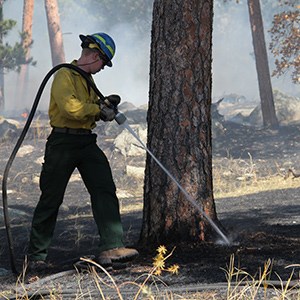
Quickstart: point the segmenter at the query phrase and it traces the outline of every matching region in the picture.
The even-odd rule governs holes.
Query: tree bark
[[[65,62],[65,57],[63,45],[63,41],[59,15],[58,8],[57,0],[45,0],[45,6],[47,18],[48,30],[50,42],[52,61],[52,63],[53,67],[61,63]]]
[[[0,112],[3,112],[5,108],[4,88],[4,70],[2,61],[0,61]],[[2,24],[3,20],[3,6],[4,0],[0,0],[0,21]],[[3,46],[3,35],[1,30],[0,33],[0,45]]]
[[[267,52],[266,47],[264,33],[263,23],[261,11],[260,4],[259,0],[248,0],[248,5],[251,28],[253,43],[256,65],[258,80],[260,97],[261,101],[261,107],[263,119],[263,123],[264,127],[270,127],[274,128],[278,127],[278,122],[277,118],[274,104],[272,87],[270,73],[269,69]]]
[[[148,125],[147,146],[155,156],[178,181],[187,192],[213,221],[217,220],[212,188],[212,157],[210,108],[211,102],[212,24],[213,12],[213,0],[200,1],[196,0],[185,1],[155,0],[153,11],[152,36],[151,50],[149,106],[147,119]],[[176,243],[186,241],[202,241],[210,239],[212,231],[203,217],[188,201],[173,182],[148,154],[146,162],[144,194],[144,206],[142,228],[139,243],[148,245],[151,243],[155,244]]]
[[[30,46],[32,42],[32,30],[33,22],[34,4],[34,0],[24,0],[23,9],[23,13],[22,32],[24,35],[22,41],[22,46],[24,50],[25,52],[26,50],[26,57],[25,55],[26,62],[30,57]],[[18,99],[22,99],[22,101],[26,102],[26,96],[28,95],[27,91],[28,87],[28,73],[29,69],[27,64],[22,64],[21,67],[19,76],[19,80],[20,84],[18,90]]]

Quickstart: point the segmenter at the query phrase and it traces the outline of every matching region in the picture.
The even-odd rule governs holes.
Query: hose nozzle
[[[115,121],[120,125],[124,124],[127,119],[125,115],[121,112],[118,112],[115,117]]]

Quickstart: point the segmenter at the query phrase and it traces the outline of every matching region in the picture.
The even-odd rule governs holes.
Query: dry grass
[[[125,213],[129,213],[141,211],[143,207],[143,199],[142,201],[143,196],[141,195],[140,197],[132,198],[120,199],[120,210],[122,214]]]
[[[283,177],[277,176],[272,177],[268,177],[260,178],[255,180],[250,180],[246,182],[238,182],[230,184],[226,183],[223,183],[225,186],[224,190],[218,190],[214,193],[215,199],[229,197],[234,197],[267,191],[271,191],[289,189],[295,189],[300,187],[300,179],[296,179],[294,180],[289,178],[285,180]]]
[[[300,178],[293,179],[293,177],[288,175],[288,170],[291,166],[291,162],[281,162],[266,160],[253,160],[249,153],[249,159],[233,159],[229,158],[217,159],[219,158],[214,159],[213,168],[214,198],[234,197],[267,191],[280,190],[298,188],[300,187]]]
[[[300,299],[300,288],[299,281],[292,282],[293,270],[289,278],[286,282],[282,281],[279,275],[277,275],[278,279],[277,281],[271,281],[270,278],[272,271],[272,262],[270,259],[266,261],[262,269],[260,269],[257,276],[253,276],[241,269],[236,267],[234,261],[234,256],[232,255],[230,259],[229,266],[225,272],[228,285],[227,290],[226,300],[246,300],[250,299],[275,300],[279,300]]]
[[[299,281],[295,282],[291,280],[293,274],[293,270],[290,277],[286,282],[282,281],[279,276],[277,281],[270,281],[270,277],[272,270],[272,260],[267,260],[262,268],[258,272],[256,276],[251,275],[235,265],[234,255],[230,259],[229,264],[224,271],[227,282],[227,285],[211,290],[198,292],[185,290],[173,290],[166,285],[160,277],[164,271],[174,274],[178,274],[179,266],[175,265],[166,267],[168,258],[172,255],[174,248],[169,254],[164,246],[160,246],[157,250],[157,254],[153,261],[153,265],[149,272],[141,275],[134,280],[125,281],[120,283],[103,267],[92,260],[84,258],[80,259],[89,264],[88,274],[89,278],[89,283],[94,282],[93,286],[87,286],[86,281],[84,281],[81,273],[77,273],[75,281],[77,285],[76,291],[64,290],[60,284],[52,285],[45,284],[35,289],[29,287],[25,282],[25,276],[21,275],[16,282],[16,286],[14,291],[0,291],[0,299],[15,299],[19,300],[23,299],[27,300],[36,298],[56,300],[63,299],[100,299],[104,300],[117,299],[121,300],[128,299],[136,300],[141,299],[157,300],[161,299],[168,300],[190,300],[188,299],[214,300],[300,300],[300,294]],[[23,275],[27,271],[25,266]],[[34,281],[38,278],[31,278]]]

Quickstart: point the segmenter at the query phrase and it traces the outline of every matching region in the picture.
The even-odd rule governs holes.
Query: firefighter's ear
[[[92,57],[93,61],[99,61],[100,59],[98,52],[92,52]]]

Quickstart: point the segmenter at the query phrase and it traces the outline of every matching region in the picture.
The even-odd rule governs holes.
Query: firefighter
[[[77,168],[90,195],[93,215],[100,238],[98,262],[105,267],[111,266],[114,261],[130,261],[138,255],[137,249],[125,248],[122,240],[123,232],[119,209],[119,204],[109,162],[103,152],[97,145],[96,141],[97,135],[91,131],[96,127],[96,122],[100,120],[107,122],[114,120],[115,110],[111,107],[119,105],[120,97],[116,95],[108,96],[104,102],[99,100],[95,92],[89,86],[86,80],[77,71],[67,68],[61,68],[56,73],[51,88],[51,93],[48,113],[52,130],[47,140],[40,180],[41,195],[33,216],[27,259],[29,269],[36,270],[47,268],[46,259],[55,228],[59,208],[63,201],[64,194],[69,180],[73,172]],[[92,75],[102,71],[105,66],[112,67],[111,61],[115,53],[115,44],[112,38],[104,33],[96,33],[91,35],[80,35],[82,51],[79,60],[73,60],[72,64],[80,68],[92,79]]]

